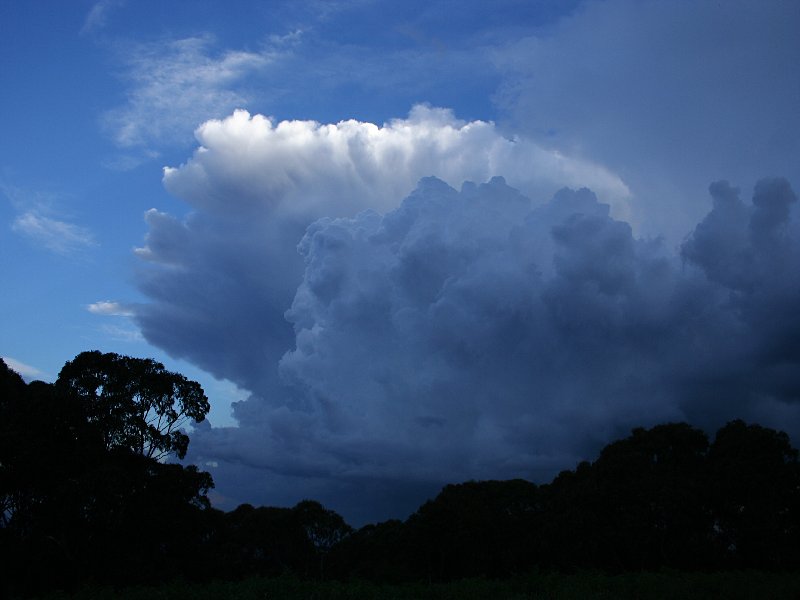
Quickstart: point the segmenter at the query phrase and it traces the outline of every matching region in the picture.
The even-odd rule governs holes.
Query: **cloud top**
[[[547,197],[562,186],[590,186],[608,201],[623,207],[629,191],[621,179],[601,166],[549,150],[526,138],[512,139],[504,137],[493,123],[482,121],[465,122],[455,118],[451,110],[416,105],[406,119],[395,119],[381,126],[354,120],[325,125],[312,121],[275,121],[240,110],[224,120],[210,120],[197,129],[196,136],[201,146],[184,166],[164,169],[164,183],[169,191],[201,209],[219,213],[229,211],[233,200],[238,210],[345,216],[365,207],[383,211],[394,207],[419,178],[434,174],[454,186],[466,180],[484,181],[502,171],[508,180],[530,195]]]
[[[201,145],[183,166],[164,169],[164,185],[171,193],[186,201],[194,211],[184,221],[154,209],[145,214],[149,229],[145,244],[135,252],[145,261],[138,277],[139,285],[152,302],[137,309],[137,318],[146,340],[256,394],[270,394],[277,384],[277,362],[293,341],[292,327],[283,318],[303,277],[303,262],[295,248],[310,223],[323,216],[350,217],[365,209],[385,211],[395,208],[420,177],[436,173],[459,185],[463,179],[485,179],[503,170],[512,181],[542,198],[564,184],[593,185],[622,206],[627,192],[623,181],[599,166],[548,151],[529,140],[505,139],[492,122],[457,120],[450,110],[416,106],[407,119],[397,119],[381,126],[352,120],[328,125],[310,121],[280,121],[238,110],[226,119],[208,121],[195,132]]]

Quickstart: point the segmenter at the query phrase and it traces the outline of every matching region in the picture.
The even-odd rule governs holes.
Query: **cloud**
[[[49,378],[46,374],[40,370],[8,356],[1,356],[2,360],[14,371],[21,375],[26,381],[42,378]]]
[[[675,242],[703,215],[704,205],[697,192],[712,179],[733,178],[748,187],[765,174],[780,173],[795,180],[800,176],[800,113],[795,109],[800,99],[800,78],[796,78],[793,57],[800,55],[800,4],[783,0],[667,3],[654,0],[608,0],[583,3],[544,32],[515,39],[493,48],[494,61],[504,80],[494,99],[507,114],[516,130],[534,136],[545,136],[554,147],[592,157],[623,176],[633,192],[631,203],[634,217],[644,223],[652,234],[666,234]]]
[[[93,314],[108,316],[120,316],[129,317],[135,315],[135,308],[122,303],[111,301],[99,301],[90,304],[86,307],[89,312]]]
[[[105,28],[110,13],[116,9],[124,6],[125,0],[100,0],[93,5],[86,17],[83,25],[80,31],[80,35],[95,33]]]
[[[143,342],[144,338],[139,330],[133,328],[114,325],[103,325],[100,330],[112,340],[124,342]]]
[[[230,118],[206,122],[196,133],[201,146],[183,166],[164,169],[164,184],[168,191],[186,201],[195,211],[184,221],[154,209],[145,215],[149,228],[145,245],[135,252],[144,260],[138,276],[139,287],[153,301],[137,309],[137,320],[146,339],[176,356],[186,358],[217,377],[228,379],[258,394],[270,393],[277,381],[276,363],[293,341],[292,329],[283,317],[302,278],[303,263],[295,248],[311,221],[323,216],[351,216],[366,208],[384,211],[395,207],[420,177],[436,172],[451,182],[487,178],[502,169],[516,186],[544,197],[563,185],[592,185],[623,209],[627,190],[623,181],[600,166],[550,152],[528,139],[508,140],[490,122],[457,120],[448,110],[416,106],[407,119],[396,119],[382,126],[352,120],[323,125],[312,121],[284,121],[276,123],[265,117],[237,110]]]
[[[417,104],[406,119],[395,119],[381,126],[352,120],[326,125],[311,121],[282,121],[276,124],[271,119],[239,110],[224,120],[210,120],[197,129],[196,136],[201,145],[190,161],[178,168],[165,168],[164,181],[167,190],[191,203],[196,208],[216,213],[229,210],[232,197],[238,210],[265,211],[293,214],[349,214],[365,206],[383,210],[394,207],[418,178],[434,173],[454,186],[469,178],[480,180],[493,176],[501,168],[512,183],[530,195],[551,194],[563,185],[589,185],[623,212],[628,190],[623,180],[600,165],[573,158],[548,149],[527,138],[506,139],[491,122],[458,120],[450,110]]]
[[[268,408],[259,418],[253,410],[239,410],[279,440],[287,431],[303,440],[302,456],[333,479],[395,477],[398,481],[453,480],[534,475],[572,464],[595,447],[636,425],[683,419],[712,427],[738,416],[755,417],[782,428],[788,412],[796,425],[800,416],[800,323],[795,308],[800,297],[800,221],[790,213],[796,198],[786,180],[762,180],[751,204],[732,215],[723,213],[735,194],[725,182],[712,185],[715,208],[688,239],[680,259],[656,241],[635,238],[628,223],[614,220],[589,190],[559,192],[548,205],[532,209],[529,201],[497,179],[480,187],[466,185],[460,193],[436,179],[428,179],[396,210],[383,217],[367,211],[352,219],[322,219],[310,227],[300,247],[307,269],[287,317],[295,327],[296,345],[280,362],[281,375],[293,391],[292,402]],[[267,453],[262,459],[274,469],[303,469],[301,462],[281,466]],[[785,410],[771,413],[776,403]]]
[[[184,142],[199,122],[247,104],[248,98],[241,85],[246,76],[261,69],[275,57],[271,52],[226,51],[216,54],[212,53],[213,37],[200,36],[124,47],[126,70],[125,78],[131,86],[126,103],[105,113],[103,117],[103,125],[120,148],[144,148],[148,153],[150,145],[171,144]]]
[[[294,327],[294,343],[281,358],[278,369],[283,385],[235,405],[241,427],[209,429],[195,435],[192,453],[199,460],[217,462],[215,473],[224,495],[276,503],[299,493],[310,493],[359,521],[403,515],[441,484],[462,479],[526,477],[541,481],[591,455],[601,446],[635,426],[682,419],[712,429],[737,416],[800,434],[800,320],[795,313],[800,294],[800,227],[794,193],[785,179],[759,181],[751,204],[740,201],[736,190],[723,181],[711,185],[714,208],[687,238],[679,254],[654,239],[636,237],[628,223],[611,217],[609,208],[587,189],[559,191],[550,202],[537,206],[498,177],[483,185],[465,184],[459,192],[437,178],[426,178],[400,206],[384,215],[368,210],[353,217],[321,219],[310,225],[299,247],[306,269],[286,317]]]
[[[711,185],[713,208],[691,231],[678,251],[660,239],[643,236],[624,218],[628,187],[604,167],[550,152],[528,138],[508,140],[490,122],[460,122],[448,111],[417,106],[408,117],[381,126],[353,121],[324,125],[306,121],[273,121],[241,111],[196,130],[201,146],[183,166],[165,169],[164,186],[193,209],[184,220],[154,209],[145,214],[149,232],[139,255],[138,286],[150,301],[135,308],[135,320],[148,342],[252,393],[233,407],[239,426],[194,431],[190,459],[209,465],[226,502],[291,503],[302,497],[316,497],[357,522],[405,514],[444,482],[481,477],[525,477],[543,481],[635,426],[684,419],[711,429],[736,416],[800,433],[800,395],[797,304],[800,294],[800,233],[794,193],[786,179],[766,179],[757,184],[751,204],[724,181]]]
[[[94,238],[89,230],[74,224],[45,216],[34,210],[23,213],[16,218],[12,224],[12,230],[26,236],[36,243],[51,251],[61,254],[70,254],[92,246],[96,245]]]
[[[299,248],[306,261],[305,277],[286,316],[295,327],[295,347],[282,358],[279,368],[294,401],[257,415],[252,406],[238,410],[278,437],[287,430],[303,434],[308,460],[331,478],[388,478],[417,482],[542,475],[574,463],[602,441],[638,423],[680,418],[684,414],[677,400],[650,383],[662,379],[662,344],[677,345],[670,327],[686,307],[668,302],[679,285],[668,253],[656,243],[635,239],[628,224],[610,218],[608,209],[589,190],[559,192],[552,202],[538,208],[499,178],[481,186],[467,185],[459,192],[437,179],[425,179],[399,208],[383,217],[367,211],[352,219],[321,219],[309,228]],[[647,388],[652,401],[643,403],[638,395]]]

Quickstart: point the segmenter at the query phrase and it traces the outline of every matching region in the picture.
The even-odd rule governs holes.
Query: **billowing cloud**
[[[636,237],[627,222],[614,219],[589,189],[559,191],[549,203],[537,206],[498,177],[484,185],[465,184],[460,193],[436,178],[428,178],[396,209],[383,216],[371,210],[350,218],[322,218],[309,227],[299,247],[306,271],[286,317],[294,327],[294,344],[279,361],[283,389],[270,395],[255,395],[235,407],[241,428],[198,431],[193,451],[199,460],[217,462],[216,472],[226,494],[245,477],[256,483],[239,491],[272,501],[288,500],[292,493],[312,493],[359,520],[401,515],[443,482],[482,477],[525,477],[542,480],[592,454],[604,443],[635,426],[684,419],[712,429],[737,416],[800,434],[800,323],[795,312],[800,295],[800,229],[794,193],[785,179],[761,180],[749,204],[725,181],[711,185],[714,207],[676,253],[657,240]]]
[[[244,112],[203,125],[196,133],[202,147],[181,167],[165,170],[164,185],[194,209],[184,220],[153,209],[146,214],[149,232],[140,256],[139,287],[151,301],[134,309],[146,340],[252,393],[234,406],[239,427],[201,428],[193,433],[192,459],[209,466],[226,502],[289,503],[314,496],[356,521],[402,515],[444,482],[479,477],[526,477],[541,480],[585,457],[632,426],[682,419],[711,428],[737,416],[800,433],[799,328],[795,307],[800,297],[800,234],[794,193],[786,179],[765,179],[756,186],[752,204],[724,181],[712,185],[713,208],[676,250],[660,240],[643,237],[623,218],[627,189],[620,179],[600,166],[559,156],[528,140],[507,141],[489,123],[457,121],[448,111],[419,107],[407,118],[379,126],[350,121],[329,125],[298,121],[276,123]]]
[[[396,119],[383,126],[352,120],[326,125],[311,121],[282,121],[276,124],[269,118],[239,110],[224,120],[209,120],[195,131],[201,146],[184,166],[165,169],[164,182],[167,189],[199,209],[215,213],[230,211],[233,197],[237,209],[255,212],[274,211],[284,214],[320,215],[347,215],[366,207],[380,210],[393,209],[419,178],[434,174],[454,186],[467,179],[484,180],[502,170],[509,181],[531,196],[549,195],[562,186],[589,186],[622,212],[629,192],[622,179],[601,166],[551,151],[527,138],[508,139],[502,136],[493,123],[481,121],[466,122],[456,118],[450,110],[416,105],[407,119]]]
[[[311,221],[323,216],[351,216],[367,208],[384,211],[395,207],[420,177],[436,173],[454,183],[469,179],[483,180],[501,170],[521,189],[549,194],[562,185],[592,185],[623,210],[627,191],[624,182],[600,166],[548,151],[527,139],[509,140],[500,135],[491,122],[462,122],[446,110],[417,106],[407,119],[397,119],[383,126],[354,121],[325,125],[307,121],[273,121],[238,110],[225,120],[206,122],[196,133],[201,146],[184,166],[165,169],[164,183],[168,191],[188,202],[194,211],[185,221],[153,209],[145,216],[150,229],[145,245],[136,253],[150,265],[139,273],[140,288],[154,301],[136,312],[146,340],[196,364],[209,372],[259,394],[271,393],[278,360],[293,342],[292,329],[283,317],[302,278],[303,263],[295,248]]]
[[[96,244],[93,236],[89,230],[78,225],[46,216],[35,210],[30,210],[18,216],[12,224],[12,230],[29,238],[36,243],[51,251],[61,254],[69,254],[92,246]]]
[[[280,370],[293,398],[259,415],[249,407],[239,411],[278,439],[289,430],[306,444],[306,459],[333,478],[395,478],[399,481],[529,476],[572,464],[595,447],[635,425],[682,419],[713,427],[740,415],[786,427],[785,414],[800,418],[800,350],[795,306],[800,296],[800,231],[789,217],[794,195],[786,180],[764,180],[757,186],[752,207],[741,202],[725,182],[712,186],[716,207],[686,241],[680,258],[656,241],[634,238],[629,224],[614,219],[589,190],[559,192],[550,203],[537,208],[501,180],[457,192],[437,179],[427,179],[395,210],[383,217],[367,211],[352,219],[322,219],[311,226],[299,248],[306,261],[306,272],[287,317],[295,326],[296,346],[281,359]],[[774,403],[784,408],[770,415]]]

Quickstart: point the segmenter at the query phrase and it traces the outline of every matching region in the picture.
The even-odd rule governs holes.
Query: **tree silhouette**
[[[479,575],[495,577],[505,576],[531,564],[529,553],[531,545],[530,532],[531,520],[538,510],[538,487],[534,484],[521,479],[505,481],[473,481],[445,487],[436,498],[423,504],[408,520],[409,546],[415,550],[412,560],[428,579],[446,579]]]
[[[613,570],[755,568],[796,570],[800,565],[800,460],[786,433],[734,420],[718,431],[712,444],[704,432],[683,422],[634,429],[629,436],[606,445],[594,462],[585,461],[541,486],[522,480],[469,482],[447,486],[406,520],[367,525],[355,533],[339,514],[310,499],[289,508],[241,506],[228,514],[211,508],[206,492],[214,485],[209,473],[163,460],[169,455],[184,457],[189,439],[179,428],[189,419],[202,420],[209,406],[201,387],[154,361],[87,351],[66,364],[55,384],[25,381],[0,360],[0,565],[0,597],[69,590],[87,582],[112,584],[153,583],[176,577],[191,579],[232,578],[289,573],[303,577],[365,577],[380,581],[445,580],[467,577],[506,577],[538,567],[561,569],[598,568]]]
[[[800,467],[797,450],[792,447],[786,433],[736,420],[719,430],[709,452],[709,482],[714,518],[714,537],[727,563],[733,566],[786,567],[800,563]]]
[[[324,578],[324,564],[325,558],[332,548],[352,533],[352,529],[339,514],[332,510],[326,508],[317,501],[305,500],[297,504],[292,510],[297,521],[319,557],[320,580]]]
[[[66,365],[56,385],[37,381],[27,384],[14,372],[0,364],[0,556],[7,577],[0,579],[0,595],[40,593],[53,588],[69,589],[87,580],[112,583],[161,580],[181,572],[191,573],[188,558],[197,554],[203,540],[201,515],[208,507],[207,490],[214,485],[209,474],[190,467],[160,462],[167,454],[185,455],[189,437],[177,429],[187,418],[202,419],[209,406],[200,386],[179,375],[167,372],[157,362],[92,352],[82,354]]]
[[[133,358],[112,353],[103,354],[98,351],[83,352],[62,368],[55,386],[63,393],[79,400],[83,405],[88,421],[96,426],[103,437],[106,448],[125,448],[141,455],[159,460],[173,453],[179,458],[184,458],[190,439],[180,428],[190,420],[202,421],[210,408],[208,400],[199,384],[177,373],[167,371],[162,364],[150,359]]]

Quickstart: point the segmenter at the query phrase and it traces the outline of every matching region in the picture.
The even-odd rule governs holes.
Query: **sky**
[[[666,2],[650,0],[351,1],[2,1],[0,7],[0,276],[0,356],[27,379],[54,380],[65,361],[90,348],[156,359],[202,384],[212,403],[208,419],[194,427],[187,459],[212,472],[214,505],[291,505],[307,497],[319,500],[354,524],[405,517],[447,482],[520,477],[543,483],[637,426],[686,420],[711,432],[735,417],[779,428],[800,440],[800,80],[800,4],[792,0]]]

